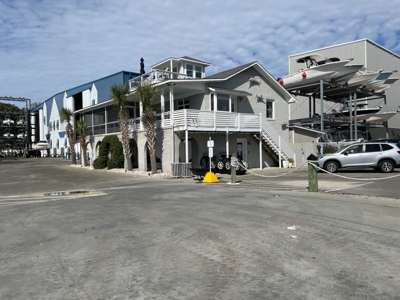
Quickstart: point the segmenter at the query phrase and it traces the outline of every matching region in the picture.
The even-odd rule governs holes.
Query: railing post
[[[239,112],[238,115],[238,130],[240,133],[241,129],[241,120],[240,122],[241,118],[241,114]]]
[[[315,161],[309,161],[308,164],[308,174],[309,188],[309,192],[318,192],[318,171],[316,167],[317,162]]]
[[[279,136],[278,140],[279,156],[279,168],[283,167],[280,165],[282,164],[281,159],[281,155],[282,157],[281,152],[281,137]]]
[[[216,124],[217,120],[216,122],[217,118],[217,113],[218,112],[214,111],[214,131],[216,131],[216,126],[217,128]]]
[[[187,113],[187,109],[184,109],[184,118],[185,126],[184,127],[187,132],[188,126]]]

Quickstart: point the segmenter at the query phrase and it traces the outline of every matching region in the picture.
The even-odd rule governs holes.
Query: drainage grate
[[[46,196],[65,196],[69,195],[74,194],[89,193],[89,191],[61,191],[59,192],[54,192],[43,194]]]

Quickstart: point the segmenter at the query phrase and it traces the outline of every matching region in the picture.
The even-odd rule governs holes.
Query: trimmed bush
[[[107,160],[109,159],[104,158],[106,157],[100,156],[94,160],[93,165],[94,169],[104,169],[107,165]]]
[[[94,169],[101,169],[107,167],[108,169],[119,168],[124,168],[124,159],[122,143],[121,142],[116,135],[111,135],[104,137],[100,145],[99,152],[99,156],[94,162]],[[111,152],[111,158],[108,157]]]
[[[333,153],[337,152],[339,149],[340,148],[336,145],[332,144],[323,144],[323,152],[324,154]],[[317,150],[319,155],[321,154],[321,145],[318,144],[317,146]]]

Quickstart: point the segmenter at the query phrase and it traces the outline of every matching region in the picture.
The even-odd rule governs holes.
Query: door
[[[238,159],[243,159],[241,160],[247,161],[247,139],[239,138],[237,140],[237,148],[236,152]]]
[[[379,159],[383,156],[383,152],[381,150],[380,144],[367,144],[365,145],[364,162],[364,166],[376,166]]]
[[[363,149],[363,145],[356,145],[349,147],[345,150],[341,152],[340,159],[343,167],[360,166],[364,165],[363,164],[363,154],[364,156]]]

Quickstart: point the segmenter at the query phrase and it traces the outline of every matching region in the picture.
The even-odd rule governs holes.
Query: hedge
[[[124,159],[122,143],[121,142],[116,135],[110,135],[105,137],[104,137],[100,145],[99,152],[99,157],[94,161],[93,165],[95,169],[102,169],[106,167],[109,169],[118,168],[124,168]],[[111,151],[111,158],[109,158],[109,154]]]

